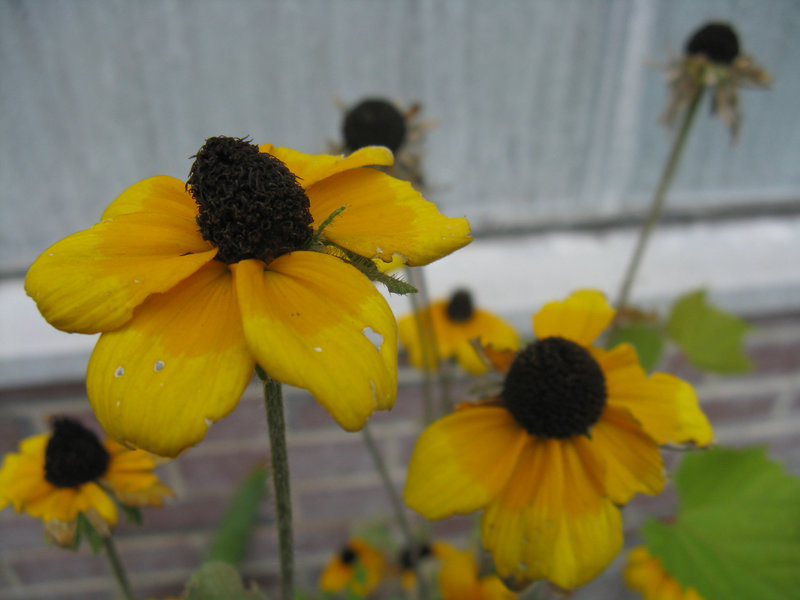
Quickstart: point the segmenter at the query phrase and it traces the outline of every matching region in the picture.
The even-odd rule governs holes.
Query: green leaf
[[[664,343],[663,332],[655,326],[639,323],[635,323],[622,326],[615,330],[608,339],[608,347],[612,348],[622,343],[629,343],[634,347],[638,355],[640,363],[646,371],[652,370],[658,363],[662,354]]]
[[[800,480],[786,473],[781,465],[769,459],[764,448],[736,449],[717,448],[709,451],[691,453],[685,457],[675,477],[680,506],[676,521],[670,525],[652,520],[645,524],[642,531],[650,553],[659,558],[667,571],[685,587],[694,587],[705,600],[784,600],[800,598]]]
[[[75,542],[75,549],[79,546],[81,540],[85,537],[92,552],[96,555],[104,546],[102,536],[95,528],[83,513],[79,512],[77,516]]]
[[[748,371],[752,366],[751,361],[742,348],[742,336],[751,327],[739,318],[706,303],[706,290],[699,290],[683,296],[675,302],[668,320],[667,329],[669,336],[683,351],[690,363],[699,369],[719,373],[734,373]]]
[[[254,468],[241,483],[230,503],[218,527],[213,541],[206,557],[206,561],[222,561],[235,566],[241,562],[252,533],[254,523],[265,492],[268,471],[265,466],[261,465]]]
[[[186,600],[267,600],[266,596],[258,591],[244,589],[239,573],[232,565],[222,562],[206,562],[193,572],[186,586]]]

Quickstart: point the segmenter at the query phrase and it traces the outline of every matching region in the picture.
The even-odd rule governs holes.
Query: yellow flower
[[[710,22],[696,30],[687,41],[684,54],[669,65],[667,72],[667,83],[670,89],[668,104],[660,119],[669,125],[692,101],[700,90],[706,87],[712,91],[712,112],[718,114],[723,123],[730,131],[734,140],[738,135],[742,119],[738,98],[738,87],[766,87],[771,81],[771,76],[750,57],[741,53],[738,37],[734,29],[729,24]]]
[[[519,338],[513,327],[497,316],[487,311],[474,308],[471,296],[467,290],[457,290],[448,301],[444,300],[433,303],[420,317],[424,323],[430,323],[434,333],[439,358],[445,359],[454,358],[463,369],[472,374],[478,375],[487,371],[487,367],[473,346],[473,341],[478,340],[484,346],[490,346],[496,349],[506,349],[515,350],[519,348]],[[398,322],[398,332],[401,345],[407,348],[410,363],[418,368],[425,368],[427,362],[428,371],[437,369],[435,358],[425,353],[420,339],[416,316],[412,314],[402,317]]]
[[[369,147],[347,156],[309,155],[268,145],[258,147],[238,138],[210,138],[196,156],[187,185],[173,177],[157,176],[132,185],[105,210],[100,223],[57,242],[39,257],[29,271],[24,286],[50,324],[67,332],[102,333],[90,360],[87,375],[88,396],[102,426],[115,440],[171,457],[203,439],[209,426],[235,408],[258,363],[273,379],[309,390],[345,430],[359,430],[373,410],[391,409],[396,395],[396,322],[384,298],[354,265],[358,256],[389,261],[398,253],[411,265],[423,265],[471,242],[467,220],[446,218],[409,185],[365,165],[391,165],[393,155],[385,148]],[[326,253],[327,248],[352,261]]]
[[[443,600],[513,600],[518,596],[508,589],[496,575],[490,575],[479,578],[477,564],[471,552],[459,550],[451,547],[450,551],[442,556],[443,562],[439,572],[439,588]]]
[[[658,558],[652,556],[645,547],[640,546],[633,549],[629,552],[624,574],[626,583],[632,588],[642,593],[645,600],[704,600],[694,588],[683,589],[680,583],[666,572]]]
[[[342,550],[331,558],[325,567],[320,577],[319,586],[322,591],[332,593],[348,590],[363,598],[375,590],[382,580],[385,565],[384,560],[380,552],[365,541],[354,537]]]
[[[405,491],[406,504],[429,518],[438,519],[483,508],[482,541],[492,554],[501,577],[513,576],[518,582],[545,578],[565,589],[579,586],[603,571],[622,545],[622,527],[619,508],[637,492],[657,494],[665,483],[658,445],[668,442],[710,443],[713,434],[690,385],[668,374],[645,375],[634,349],[626,343],[608,351],[591,345],[615,315],[599,291],[578,291],[564,301],[549,302],[532,319],[537,339],[510,360],[509,353],[494,355],[507,371],[501,397],[476,404],[462,404],[457,411],[428,426],[417,442],[410,462]]]
[[[70,546],[74,540],[77,515],[83,512],[101,534],[117,523],[118,514],[112,496],[122,503],[131,506],[161,506],[166,496],[173,495],[172,491],[152,472],[155,466],[154,458],[140,450],[130,450],[109,439],[103,443],[89,430],[68,417],[54,420],[52,434],[42,434],[27,438],[20,443],[20,452],[7,454],[0,469],[0,509],[11,504],[17,512],[25,512],[44,521],[48,535],[59,545]]]

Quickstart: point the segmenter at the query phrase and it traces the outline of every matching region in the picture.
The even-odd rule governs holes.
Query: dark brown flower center
[[[388,147],[392,152],[396,152],[404,142],[406,134],[406,125],[405,118],[393,104],[381,99],[366,99],[347,112],[343,126],[343,135],[347,149],[353,151],[372,145],[379,145]]]
[[[473,304],[471,294],[466,290],[457,290],[452,296],[446,308],[446,313],[449,319],[454,322],[466,322],[471,318],[474,312]]]
[[[606,402],[605,377],[600,366],[586,349],[575,342],[559,337],[550,337],[532,343],[519,353],[506,376],[502,395],[505,406],[520,425],[530,433],[539,437],[564,439],[575,435],[588,434],[591,426],[599,420]]]
[[[214,137],[208,139],[195,156],[187,184],[199,208],[198,224],[203,238],[218,247],[217,259],[230,265],[245,259],[258,259],[268,262],[283,254],[303,248],[313,234],[312,221],[308,198],[292,172],[278,159],[266,153],[259,152],[258,147],[242,139],[227,137]]]
[[[399,558],[399,562],[403,570],[411,570],[421,560],[431,556],[432,552],[430,545],[426,544],[417,547],[415,555],[409,547],[403,549]]]
[[[97,479],[105,474],[110,462],[110,455],[95,434],[73,419],[67,418],[55,419],[53,426],[53,432],[46,447],[45,456],[45,479],[55,486],[62,488],[73,488]]]
[[[731,64],[739,54],[740,50],[738,38],[735,32],[729,25],[722,23],[708,23],[693,33],[686,44],[685,52],[689,55],[696,54],[703,54],[711,61],[723,64]]]
[[[350,565],[356,562],[357,554],[351,547],[348,546],[341,550],[339,558],[343,565]]]

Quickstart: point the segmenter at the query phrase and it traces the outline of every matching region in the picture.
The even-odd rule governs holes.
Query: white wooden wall
[[[48,245],[68,233],[88,227],[115,196],[135,181],[159,173],[185,178],[191,156],[208,136],[226,134],[318,152],[338,136],[340,115],[331,97],[353,102],[368,94],[424,103],[424,116],[440,121],[426,143],[426,172],[445,213],[470,217],[476,229],[505,224],[540,224],[641,212],[667,150],[670,136],[655,122],[664,104],[663,74],[651,66],[679,53],[689,32],[709,19],[730,21],[740,30],[744,48],[772,71],[776,81],[771,91],[745,91],[741,97],[746,119],[739,144],[731,148],[726,131],[704,111],[689,144],[671,206],[719,206],[800,198],[800,3],[793,0],[0,0],[0,274],[20,271]]]

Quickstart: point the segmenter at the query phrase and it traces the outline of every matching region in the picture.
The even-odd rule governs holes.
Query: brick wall
[[[177,595],[188,573],[201,561],[233,489],[252,466],[268,459],[266,429],[259,385],[253,382],[236,410],[227,418],[215,424],[204,442],[159,469],[178,495],[165,509],[146,509],[144,527],[122,524],[115,530],[118,548],[140,598]],[[312,587],[326,557],[346,539],[352,523],[390,514],[389,503],[360,435],[343,433],[312,398],[299,390],[285,390],[295,519],[298,579],[302,586]],[[675,356],[668,358],[667,369],[693,382],[721,443],[732,445],[768,444],[773,457],[783,462],[789,471],[800,475],[800,314],[765,315],[751,320],[757,328],[747,339],[756,369],[745,375],[723,377],[700,374]],[[86,548],[74,553],[50,547],[44,542],[41,522],[6,509],[0,513],[0,600],[90,600],[115,597],[115,586],[103,556],[93,556]],[[46,429],[46,416],[69,414],[98,429],[80,383],[2,390],[0,409],[0,451],[14,451],[21,438]],[[381,447],[397,485],[402,486],[405,465],[416,437],[421,406],[417,373],[402,368],[396,409],[371,419],[372,432]],[[263,508],[243,566],[243,574],[270,588],[276,581],[277,559],[273,509],[268,499]],[[635,541],[637,527],[649,515],[669,515],[676,499],[670,489],[658,497],[638,496],[625,511],[626,527]],[[602,576],[572,596],[576,600],[595,598],[633,598],[620,581],[620,558]],[[435,525],[436,535],[463,536],[470,528],[469,518],[456,518]],[[668,453],[668,464],[675,464],[680,457],[675,451]]]

